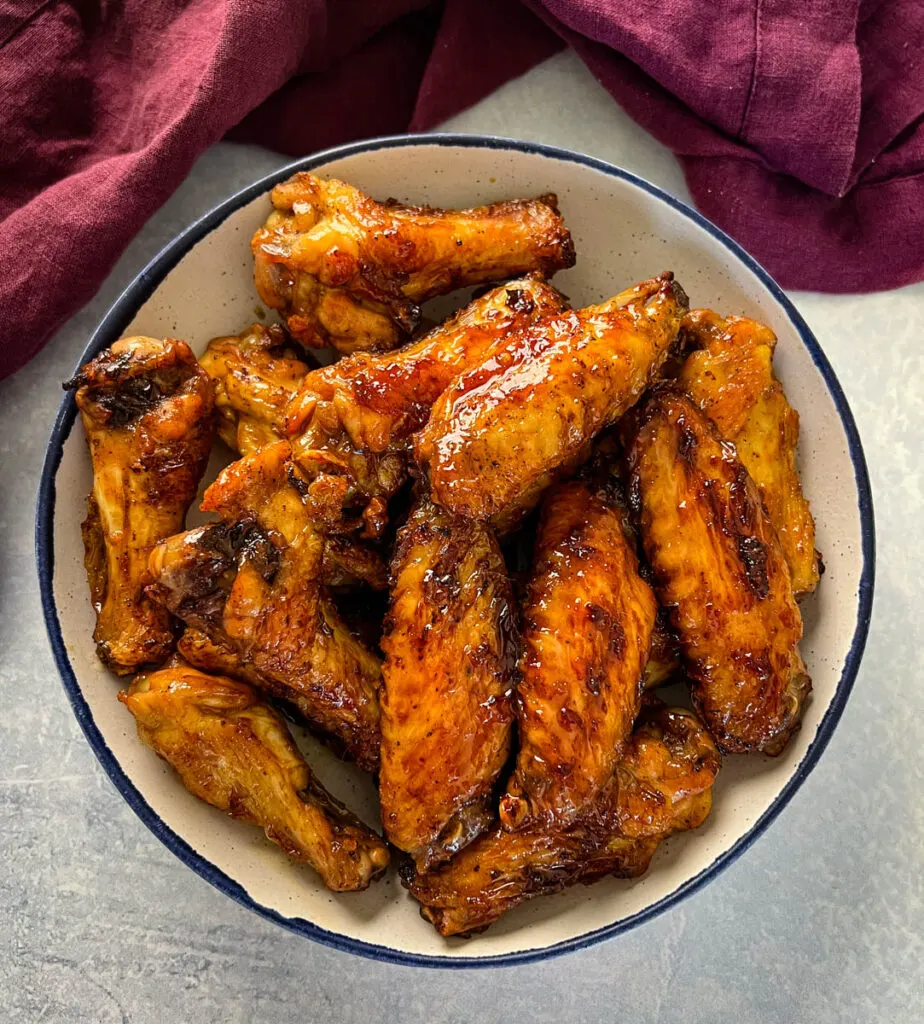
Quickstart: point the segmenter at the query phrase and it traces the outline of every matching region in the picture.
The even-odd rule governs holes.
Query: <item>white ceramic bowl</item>
[[[844,707],[862,655],[872,601],[874,533],[868,476],[854,421],[832,369],[803,320],[766,272],[722,232],[676,199],[631,174],[586,156],[517,141],[471,136],[418,136],[382,139],[345,146],[298,162],[238,193],[184,232],[147,267],[107,314],[81,358],[81,364],[124,333],[184,337],[200,354],[212,336],[235,333],[254,319],[255,297],[249,239],[270,208],[267,190],[299,168],[342,177],[376,196],[455,207],[554,191],[576,242],[578,265],[554,279],[576,305],[590,304],[665,269],[673,269],[694,304],[752,316],[769,324],[779,337],[776,368],[802,421],[801,466],[803,483],[818,523],[817,543],[828,569],[819,590],[803,607],[806,625],[802,649],[815,686],[802,728],[780,758],[728,757],[716,787],[714,810],[704,827],[664,843],[645,877],[632,881],[611,879],[523,905],[474,940],[444,940],[424,921],[394,874],[360,894],[333,896],[309,869],[292,864],[254,828],[232,820],[189,795],[167,766],[137,740],[133,719],[115,699],[118,683],[95,658],[80,531],[92,475],[82,429],[75,429],[74,397],[66,396],[54,426],[40,488],[37,527],[38,562],[45,617],[55,657],[77,716],[103,768],[138,815],[177,856],[223,892],[287,928],[338,948],[400,963],[464,966],[522,962],[571,950],[612,936],[667,908],[705,883],[756,839],[792,796],[820,756]],[[378,819],[372,781],[305,740],[310,760],[324,783],[373,825]]]

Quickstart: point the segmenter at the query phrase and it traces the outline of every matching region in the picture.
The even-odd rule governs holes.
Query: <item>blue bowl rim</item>
[[[74,713],[94,753],[116,788],[142,821],[179,859],[227,896],[272,922],[335,949],[398,965],[464,969],[528,964],[582,949],[632,929],[673,906],[702,887],[743,854],[781,813],[817,763],[843,712],[861,662],[871,618],[875,571],[875,534],[872,496],[864,452],[854,418],[834,370],[804,319],[769,273],[727,234],[693,208],[647,180],[614,165],[579,152],[537,143],[486,135],[435,133],[378,137],[331,148],[287,164],[232,195],[189,226],[162,249],[126,288],[99,323],[78,363],[78,368],[121,335],[135,314],[184,255],[231,214],[298,170],[311,170],[338,159],[382,149],[425,146],[466,147],[509,150],[580,164],[631,184],[657,198],[707,231],[753,272],[783,308],[819,371],[834,402],[846,436],[859,498],[862,560],[856,627],[835,694],[818,727],[817,733],[791,778],[751,829],[713,862],[673,892],[628,918],[549,946],[480,957],[415,954],[331,932],[302,918],[289,918],[253,899],[245,889],[197,852],[154,812],[122,769],[96,725],[70,663],[64,643],[53,595],[55,478],[77,411],[72,393],[63,398],[50,437],[39,484],[35,544],[43,613],[52,651]]]

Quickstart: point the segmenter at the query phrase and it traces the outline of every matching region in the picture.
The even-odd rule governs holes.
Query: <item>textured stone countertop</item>
[[[58,679],[42,623],[33,554],[34,501],[45,444],[65,380],[104,310],[156,251],[189,222],[231,192],[283,162],[277,154],[224,144],[204,154],[182,187],[129,247],[97,297],[64,328],[30,366],[0,387],[0,694],[3,736],[0,746],[0,916],[0,1019],[18,1022],[171,1022],[412,1022],[602,1021],[661,1022],[900,1022],[924,1020],[924,696],[920,607],[924,554],[919,532],[924,516],[924,285],[869,296],[792,296],[827,352],[854,410],[870,464],[877,522],[878,564],[875,609],[865,660],[839,727],[815,771],[761,841],[707,887],[653,921],[605,944],[539,965],[484,971],[403,969],[332,951],[286,932],[234,904],[187,869],[146,830],[106,778],[80,732]],[[453,129],[511,135],[572,147],[623,165],[685,197],[683,178],[671,155],[627,120],[574,58],[562,54],[450,123]]]

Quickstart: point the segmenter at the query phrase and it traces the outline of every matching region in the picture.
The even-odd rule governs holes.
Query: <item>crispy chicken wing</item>
[[[330,890],[338,891],[363,890],[387,868],[389,857],[386,843],[329,795],[311,773],[279,714],[260,699],[254,688],[228,678],[206,675],[178,659],[163,669],[136,677],[130,688],[119,693],[119,698],[134,715],[141,740],[175,768],[187,789],[197,797],[239,819],[263,827],[268,838],[282,848],[288,856],[314,867]]]
[[[299,352],[289,343],[284,330],[278,325],[265,326],[255,323],[238,335],[212,339],[200,360],[201,365],[215,383],[220,437],[233,450],[245,455],[283,437],[287,404],[310,369],[309,365],[299,358]]]
[[[660,841],[675,832],[700,826],[711,810],[711,788],[721,764],[718,752],[705,730],[690,712],[662,708],[646,711],[624,749],[614,777],[580,818],[563,830],[534,824],[513,833],[499,828],[483,836],[455,856],[451,862],[425,875],[404,872],[406,885],[422,905],[422,913],[443,936],[462,935],[481,930],[524,901],[558,891],[577,882],[591,883],[609,874],[630,878],[644,873]]]
[[[169,614],[143,594],[149,553],[159,541],[181,529],[207,462],[214,432],[213,386],[184,341],[130,337],[121,339],[82,368],[64,387],[76,390],[76,400],[88,440],[95,479],[83,528],[86,567],[97,621],[94,637],[100,659],[118,675],[130,674],[144,665],[163,661],[172,650],[174,639]]]
[[[450,510],[477,519],[492,519],[500,529],[507,530],[535,505],[544,487],[585,459],[595,436],[632,406],[657,371],[676,335],[688,301],[669,273],[639,285],[601,305],[546,318],[518,333],[504,350],[476,368],[461,374],[434,405],[428,423],[415,439],[416,460],[428,470],[434,500]]]
[[[249,665],[250,681],[262,680],[265,690],[295,706],[304,717],[338,739],[361,767],[371,771],[378,767],[380,739],[378,693],[381,673],[379,659],[353,635],[340,617],[324,582],[324,538],[317,532],[301,499],[299,470],[291,462],[288,442],[282,440],[228,466],[206,493],[202,509],[219,513],[222,523],[170,538],[152,552],[150,594],[191,627],[205,632],[214,643],[231,649]]]
[[[545,496],[534,556],[534,566],[523,609],[524,632],[521,676],[517,686],[517,709],[520,746],[516,771],[500,804],[501,822],[510,830],[530,819],[547,826],[567,827],[596,797],[612,775],[623,744],[631,732],[641,704],[643,671],[648,655],[658,606],[650,587],[641,579],[633,541],[624,534],[621,498],[613,482],[576,479],[555,486]]]
[[[684,361],[678,380],[682,387],[713,420],[724,438],[735,443],[738,456],[757,486],[771,521],[778,533],[797,596],[813,591],[819,581],[819,559],[815,547],[815,527],[808,503],[804,497],[794,463],[799,434],[799,416],[790,406],[771,365],[777,338],[768,327],[744,317],[722,318],[710,310],[693,310],[685,317],[682,330],[686,339],[698,348]]]
[[[511,700],[518,654],[512,591],[499,547],[488,527],[445,512],[425,497],[420,497],[400,533],[392,564],[393,586],[390,610],[383,639],[382,746],[380,789],[383,821],[390,842],[412,855],[419,870],[426,871],[467,844],[494,821],[494,784],[508,757],[513,716]]]
[[[406,339],[420,321],[419,303],[462,287],[538,271],[547,276],[574,263],[572,240],[557,210],[557,199],[550,195],[527,201],[510,201],[459,211],[376,202],[349,184],[301,172],[274,188],[270,196],[274,210],[252,241],[257,289],[265,304],[282,312],[292,335],[311,348],[332,345],[343,352],[391,349]]]
[[[656,390],[640,413],[637,432],[628,450],[633,502],[639,512],[643,544],[662,603],[670,608],[692,681],[693,703],[724,751],[780,753],[798,723],[811,684],[797,647],[802,634],[802,623],[778,537],[767,516],[755,486],[730,443],[721,440],[712,422],[683,394],[666,388]]]
[[[294,453],[303,471],[313,478],[309,491],[315,516],[329,530],[354,525],[374,535],[381,528],[383,506],[405,481],[410,436],[426,422],[432,404],[460,371],[480,364],[514,332],[545,315],[559,312],[566,306],[560,293],[539,278],[527,277],[489,290],[419,340],[392,354],[359,353],[308,374],[289,407],[287,431],[292,436]]]

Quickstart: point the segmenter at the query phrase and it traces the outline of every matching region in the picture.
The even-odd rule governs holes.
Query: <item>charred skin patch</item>
[[[124,428],[138,420],[165,399],[177,393],[194,374],[193,370],[182,362],[169,362],[166,358],[158,362],[149,357],[137,356],[130,351],[116,354],[107,349],[62,385],[65,391],[82,391],[81,409],[85,412],[92,411],[99,420],[114,429]]]
[[[508,289],[506,293],[506,304],[508,308],[514,312],[528,315],[534,311],[535,303],[531,295],[523,289]]]
[[[607,639],[606,648],[616,659],[620,658],[625,654],[627,640],[625,631],[622,625],[609,611],[598,604],[589,602],[584,606],[590,622],[594,624]]]
[[[245,561],[258,572],[267,583],[272,583],[279,568],[279,552],[265,531],[256,522],[240,522],[232,526],[229,531],[229,539],[233,549],[239,560],[239,564]]]
[[[698,447],[698,442],[696,433],[682,416],[677,419],[678,442],[677,447],[678,456],[687,464],[691,466],[695,464]]]
[[[230,525],[220,523],[205,527],[193,535],[197,551],[195,557],[184,558],[175,566],[168,566],[146,590],[149,595],[183,621],[207,632],[220,629],[225,605],[238,569],[246,561],[268,582],[272,582],[279,567],[279,552],[262,528],[254,522],[241,522]]]
[[[764,600],[769,596],[770,586],[767,570],[767,553],[766,546],[755,536],[738,536],[738,551],[748,584],[758,598]]]
[[[157,404],[164,394],[156,381],[141,378],[130,380],[115,390],[98,394],[94,396],[100,409],[105,413],[111,426],[120,428],[139,418]]]

